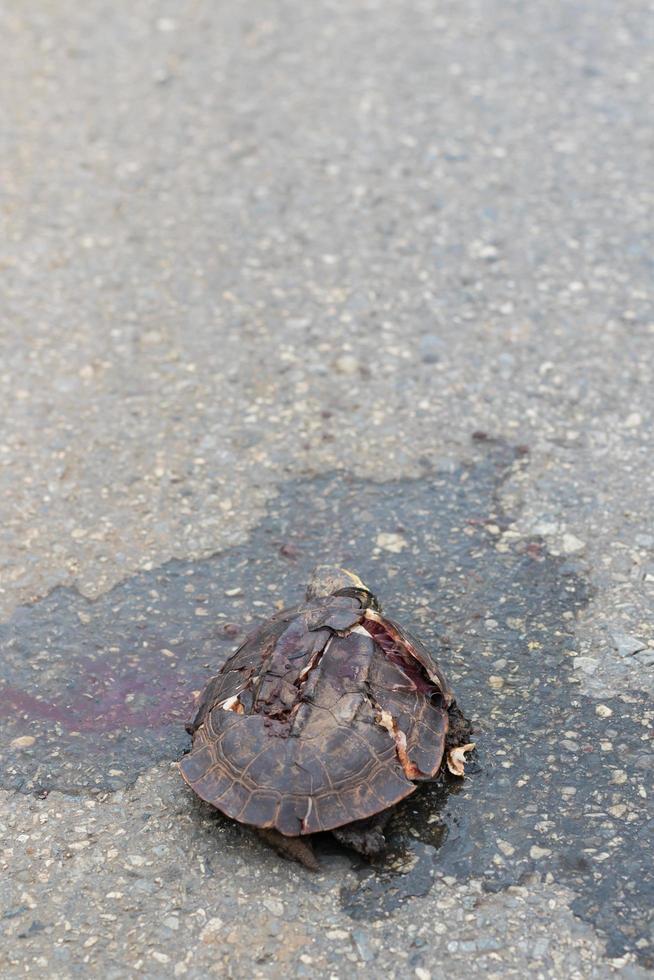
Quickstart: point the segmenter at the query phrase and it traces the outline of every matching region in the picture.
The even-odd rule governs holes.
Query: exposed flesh
[[[476,747],[476,743],[468,743],[468,744],[450,749],[447,755],[447,765],[449,772],[456,776],[463,777],[465,773],[465,762],[466,764],[465,754],[472,751]]]
[[[396,721],[388,711],[379,708],[378,715],[378,721],[389,733],[393,737],[398,758],[408,779],[414,780],[424,775],[421,771],[409,758],[407,751],[407,741],[405,733],[400,729]]]

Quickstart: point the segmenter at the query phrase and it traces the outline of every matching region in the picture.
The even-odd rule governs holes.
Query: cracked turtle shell
[[[198,796],[235,820],[292,837],[326,831],[373,816],[413,793],[421,781],[436,778],[443,761],[452,694],[435,659],[418,641],[380,613],[376,598],[365,589],[349,588],[321,598],[311,598],[297,608],[276,614],[246,640],[206,687],[189,731],[193,736],[192,750],[180,761],[181,775]]]

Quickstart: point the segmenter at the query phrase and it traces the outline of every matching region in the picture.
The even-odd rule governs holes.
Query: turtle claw
[[[284,858],[296,861],[309,870],[317,872],[322,869],[308,840],[301,837],[288,837],[273,829],[265,828],[255,828],[258,835]]]

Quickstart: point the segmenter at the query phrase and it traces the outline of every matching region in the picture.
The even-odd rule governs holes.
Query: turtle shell
[[[413,793],[421,780],[434,779],[442,765],[452,694],[435,659],[418,641],[380,613],[373,596],[361,590],[348,594],[335,594],[277,614],[249,637],[208,684],[189,730],[193,735],[192,750],[179,762],[183,778],[201,798],[239,822],[296,836],[329,830],[372,816]]]

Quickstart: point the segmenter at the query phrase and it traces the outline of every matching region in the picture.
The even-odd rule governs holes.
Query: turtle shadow
[[[355,919],[374,919],[389,913],[407,899],[428,893],[438,872],[438,852],[451,837],[458,838],[461,834],[456,814],[448,808],[452,800],[464,791],[465,781],[445,773],[434,782],[420,786],[416,792],[393,808],[385,829],[387,847],[382,853],[373,857],[365,857],[338,841],[331,832],[312,834],[310,840],[322,872],[328,876],[349,866],[356,879],[341,888],[341,897],[345,910]],[[288,873],[313,874],[287,855],[281,855],[252,828],[230,819],[214,807],[189,792],[186,802],[192,820],[216,846],[245,862],[252,860],[247,851],[260,849],[277,862],[281,860]],[[474,751],[467,765],[466,782],[470,782],[481,769]],[[203,859],[203,873],[212,877],[211,855],[204,854]]]
[[[461,835],[454,799],[467,790],[466,782],[470,783],[481,769],[475,753],[466,767],[468,774],[464,780],[443,773],[436,781],[420,787],[414,794],[398,804],[389,821],[386,831],[388,846],[383,853],[369,860],[355,854],[353,868],[356,878],[341,887],[341,900],[344,910],[354,919],[374,920],[387,915],[410,898],[427,895],[439,874],[438,862],[440,849]],[[352,854],[332,839],[326,840],[316,850],[319,855]]]

